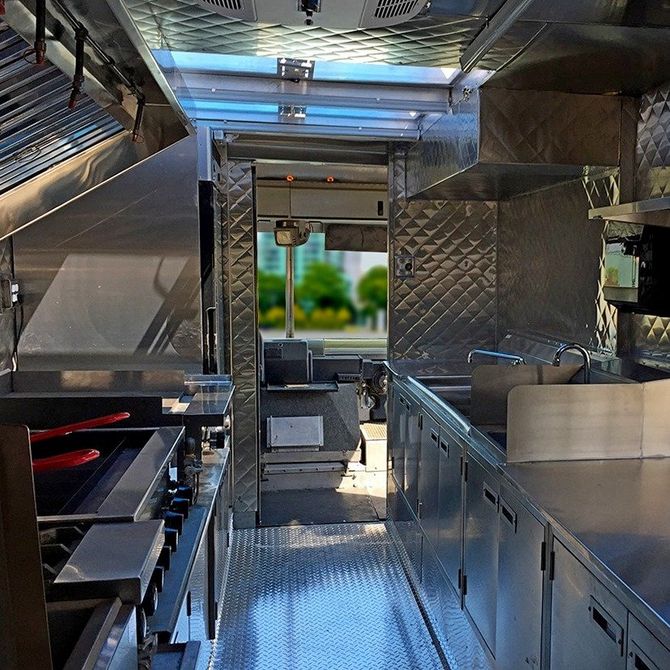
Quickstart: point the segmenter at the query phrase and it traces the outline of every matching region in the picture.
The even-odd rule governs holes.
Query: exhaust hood
[[[526,91],[487,88],[483,89],[452,91],[456,101],[451,108],[429,127],[422,129],[420,140],[410,148],[407,157],[407,197],[424,199],[499,200],[585,176],[602,174],[618,165],[622,102],[620,98],[541,91]]]

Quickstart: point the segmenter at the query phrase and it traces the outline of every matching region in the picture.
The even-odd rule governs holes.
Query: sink
[[[446,375],[444,376],[421,376],[416,378],[419,382],[428,387],[432,390],[436,390],[445,388],[462,387],[470,388],[471,384],[471,375]]]
[[[464,417],[469,418],[470,413],[471,395],[471,375],[446,375],[444,376],[422,376],[416,378],[421,384],[429,389],[432,393],[451,405],[461,413]]]

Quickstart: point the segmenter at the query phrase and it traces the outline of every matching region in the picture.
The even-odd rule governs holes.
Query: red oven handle
[[[100,457],[100,452],[94,449],[83,449],[49,457],[33,460],[33,471],[36,473],[63,469],[81,465],[96,459]]]
[[[64,436],[76,431],[95,428],[106,425],[109,425],[124,420],[130,417],[130,413],[126,412],[117,413],[54,428],[38,432],[31,434],[31,442],[32,444],[58,437]]]

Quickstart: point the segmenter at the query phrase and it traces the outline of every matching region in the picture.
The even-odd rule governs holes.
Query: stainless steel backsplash
[[[636,146],[636,200],[670,195],[670,83],[644,94],[641,99]],[[625,335],[629,355],[651,358],[665,365],[670,365],[670,318],[635,314],[628,319]]]
[[[471,347],[494,347],[496,336],[496,237],[497,203],[485,201],[455,201],[409,200],[405,199],[405,163],[403,155],[397,154],[392,157],[389,174],[390,186],[389,251],[390,298],[389,307],[389,357],[396,360],[405,358],[464,359]],[[395,261],[398,256],[412,256],[414,264],[414,276],[402,278],[394,275]]]

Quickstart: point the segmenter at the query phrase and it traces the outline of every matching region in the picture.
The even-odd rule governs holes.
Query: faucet
[[[471,364],[475,355],[486,356],[504,360],[510,361],[512,365],[519,365],[526,364],[525,360],[522,356],[494,351],[479,349],[473,349],[468,353],[467,362]]]
[[[584,383],[586,384],[590,383],[591,371],[591,355],[584,347],[576,343],[568,343],[570,344],[565,344],[558,348],[554,356],[553,361],[553,366],[560,366],[562,355],[567,351],[575,351],[581,354],[584,360],[583,370],[584,378]]]

